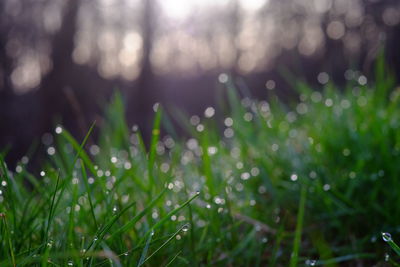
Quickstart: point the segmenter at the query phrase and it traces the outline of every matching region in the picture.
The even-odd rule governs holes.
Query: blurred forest
[[[77,136],[83,136],[91,122],[95,120],[101,125],[101,115],[105,104],[116,89],[120,90],[125,97],[127,105],[127,117],[130,125],[137,124],[146,133],[151,124],[152,106],[157,101],[168,107],[175,106],[184,109],[190,114],[200,114],[208,105],[215,105],[216,93],[228,74],[240,79],[256,97],[266,97],[268,89],[275,89],[278,95],[287,98],[294,94],[281,74],[284,69],[296,75],[296,79],[303,79],[317,88],[331,80],[343,85],[347,80],[355,80],[362,84],[368,82],[366,77],[370,77],[374,60],[380,49],[384,47],[388,63],[399,78],[400,64],[400,1],[394,0],[177,0],[1,0],[0,5],[0,149],[12,148],[7,157],[9,162],[14,162],[24,155],[35,139],[41,142],[43,134],[52,131],[56,122],[61,122]]]

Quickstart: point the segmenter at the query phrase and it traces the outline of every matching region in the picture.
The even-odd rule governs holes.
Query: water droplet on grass
[[[61,126],[57,126],[55,129],[55,131],[57,134],[61,134],[63,130]]]
[[[183,232],[187,232],[189,230],[189,226],[188,225],[184,225],[186,226],[183,226],[182,230]]]
[[[68,261],[67,265],[68,263],[68,266],[73,266],[73,262],[72,261]]]
[[[392,241],[392,238],[390,233],[384,232],[382,233],[382,237],[385,242],[389,242]]]
[[[386,253],[385,252],[384,259],[386,262],[389,261],[390,256],[388,255],[390,254]]]
[[[312,260],[308,259],[309,260],[306,260],[305,264],[309,266],[315,266],[317,262],[316,260]]]

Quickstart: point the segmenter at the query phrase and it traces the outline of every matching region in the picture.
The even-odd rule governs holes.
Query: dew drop
[[[73,262],[72,261],[68,261],[67,265],[68,263],[68,266],[73,266]]]
[[[184,225],[186,226],[183,226],[182,230],[183,232],[187,232],[189,230],[189,226],[188,225]]]
[[[63,130],[61,126],[57,126],[55,129],[55,131],[57,134],[61,134]]]
[[[306,260],[305,264],[308,266],[315,266],[317,262],[316,260],[312,260],[308,259],[309,260]]]
[[[382,238],[385,242],[389,242],[392,241],[392,238],[390,233],[384,232],[382,234]]]

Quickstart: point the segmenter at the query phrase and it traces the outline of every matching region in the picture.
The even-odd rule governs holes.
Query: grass
[[[366,85],[359,85],[357,77],[340,90],[330,83],[321,90],[313,90],[298,80],[293,85],[298,90],[299,100],[292,103],[284,103],[271,92],[268,101],[256,101],[245,95],[230,81],[225,83],[228,107],[216,111],[217,116],[187,119],[179,121],[192,136],[185,140],[173,134],[160,136],[161,125],[171,120],[160,106],[156,111],[150,146],[146,149],[139,131],[125,124],[123,98],[117,93],[107,110],[105,122],[100,126],[92,125],[83,141],[77,141],[62,126],[57,126],[47,160],[38,174],[27,171],[28,158],[24,157],[15,170],[8,170],[1,154],[0,235],[0,266],[307,266],[397,265],[399,249],[393,240],[399,238],[400,207],[398,189],[400,185],[400,94],[381,59],[377,64],[375,77]],[[93,129],[100,133],[96,145],[90,138]],[[380,237],[388,232],[393,236],[385,241]],[[215,117],[223,119],[224,123],[217,123]]]

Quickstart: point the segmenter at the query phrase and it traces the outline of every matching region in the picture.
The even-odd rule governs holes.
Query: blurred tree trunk
[[[231,41],[234,45],[236,50],[234,55],[233,64],[230,71],[233,78],[237,77],[239,75],[238,68],[238,60],[239,60],[242,53],[240,47],[239,49],[237,43],[237,38],[239,35],[241,28],[241,24],[240,7],[238,1],[239,0],[233,0],[231,4],[231,8],[230,17],[228,21],[229,28],[231,37]]]
[[[62,91],[65,87],[69,86],[72,78],[71,75],[71,70],[74,64],[72,60],[72,54],[74,47],[74,38],[77,26],[76,25],[78,11],[80,4],[80,0],[74,0],[72,1],[67,1],[61,26],[58,32],[53,36],[52,45],[52,51],[51,55],[52,61],[52,70],[43,78],[39,92],[40,99],[42,108],[41,112],[43,120],[41,129],[49,129],[52,125],[52,117],[55,114],[62,114],[64,109],[66,108],[66,102]]]
[[[12,60],[7,53],[6,49],[6,45],[9,33],[11,27],[8,16],[5,13],[5,1],[0,1],[0,49],[0,97],[3,102],[8,99],[14,95],[12,86],[11,82],[12,64]]]
[[[143,0],[143,9],[141,23],[143,45],[141,65],[141,70],[136,83],[136,88],[130,92],[128,110],[127,108],[128,117],[133,117],[135,121],[141,126],[145,140],[146,140],[150,132],[151,126],[152,105],[157,101],[156,95],[159,96],[160,92],[155,92],[154,81],[154,75],[150,57],[153,45],[155,25],[157,25],[155,13],[155,7],[156,1],[152,0]]]

